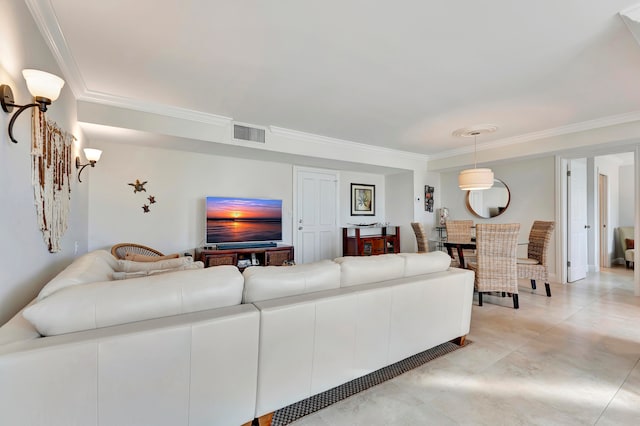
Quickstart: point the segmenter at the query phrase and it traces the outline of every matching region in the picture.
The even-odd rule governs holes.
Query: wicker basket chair
[[[479,307],[483,305],[483,294],[490,292],[510,293],[513,298],[513,306],[515,310],[519,308],[518,292],[517,245],[520,224],[477,224],[476,231],[477,262],[469,263],[469,268],[475,272],[475,287],[478,292]]]
[[[422,223],[412,222],[411,225],[416,238],[418,250],[416,251],[419,253],[429,252],[428,242],[423,224]]]
[[[518,278],[523,279],[530,279],[532,288],[536,290],[536,280],[544,281],[547,297],[551,297],[547,259],[548,248],[551,238],[551,234],[555,227],[555,221],[534,221],[529,234],[528,250],[527,259],[517,258],[517,264]]]
[[[474,223],[473,220],[447,220],[445,224],[448,241],[461,242],[472,242],[472,228]],[[463,249],[463,255],[466,263],[475,261],[476,251],[471,249]],[[456,252],[454,252],[453,263],[455,265],[460,265],[460,261]]]
[[[111,254],[118,259],[125,259],[126,253],[130,253],[139,254],[147,256],[163,256],[163,253],[149,247],[142,245],[131,243],[122,243],[114,245],[111,249]]]

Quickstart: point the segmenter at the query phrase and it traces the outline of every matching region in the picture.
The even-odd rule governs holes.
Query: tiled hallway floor
[[[622,267],[604,270],[576,283],[566,285],[552,284],[552,298],[546,298],[543,284],[534,294],[524,279],[520,283],[520,310],[513,310],[511,298],[485,297],[484,307],[477,306],[477,296],[474,301],[470,336],[471,345],[294,422],[296,426],[322,425],[530,425],[640,425],[640,297],[633,297],[633,272]]]

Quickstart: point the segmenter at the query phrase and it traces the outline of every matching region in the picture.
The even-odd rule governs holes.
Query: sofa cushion
[[[189,256],[181,257],[162,260],[155,262],[140,262],[128,260],[117,260],[117,272],[145,272],[155,270],[160,270],[176,268],[193,263],[193,257]]]
[[[397,255],[405,259],[405,263],[404,276],[406,277],[432,273],[436,272],[445,271],[450,267],[451,259],[446,253],[439,251],[433,251],[435,252],[419,253],[400,253]]]
[[[25,309],[23,314],[42,335],[54,335],[185,313],[240,304],[242,296],[243,279],[236,267],[227,265],[202,269],[188,270],[144,277],[132,280],[97,282],[79,286],[72,286],[59,291]]]
[[[384,254],[386,255],[368,256],[349,256],[336,258],[335,261],[341,266],[341,287],[370,283],[400,278],[404,276],[405,262],[404,258],[396,254]]]
[[[340,288],[340,266],[335,262],[328,260],[323,260],[318,262],[291,266],[248,267],[244,272],[244,284],[243,303],[248,303],[282,297],[313,292],[322,290]]]
[[[41,300],[62,289],[71,286],[99,281],[108,281],[112,279],[112,273],[117,269],[118,261],[108,251],[102,250],[97,250],[85,254],[76,259],[66,268],[45,285],[37,296],[37,300]]]

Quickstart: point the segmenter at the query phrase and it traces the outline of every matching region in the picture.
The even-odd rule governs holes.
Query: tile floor
[[[543,284],[534,294],[525,280],[520,282],[520,310],[513,310],[511,298],[485,297],[484,307],[477,306],[477,297],[474,302],[470,336],[472,344],[400,376],[303,418],[292,424],[299,426],[374,425],[640,425],[640,297],[633,297],[633,273],[622,266],[591,275],[587,279],[568,285],[552,284],[552,298],[546,298]]]

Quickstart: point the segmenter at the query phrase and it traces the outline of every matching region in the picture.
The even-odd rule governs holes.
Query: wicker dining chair
[[[118,259],[125,259],[126,253],[130,253],[139,254],[147,256],[163,256],[163,253],[151,248],[146,246],[133,243],[122,243],[114,245],[111,249],[111,254]]]
[[[424,227],[422,223],[412,222],[411,225],[416,238],[418,248],[417,252],[420,253],[428,252],[429,250],[428,242],[426,234]]]
[[[474,223],[473,220],[447,220],[445,225],[447,236],[447,241],[462,242],[472,242],[472,228]],[[463,255],[466,263],[475,261],[476,251],[471,249],[463,249]],[[453,258],[454,264],[460,265],[460,261],[457,252],[454,252],[454,256]]]
[[[478,292],[479,307],[483,305],[483,294],[491,292],[508,293],[512,294],[514,310],[519,308],[518,292],[517,245],[520,223],[512,224],[477,224],[476,232],[477,261],[469,264],[469,268],[475,272],[475,287]]]
[[[545,283],[545,288],[547,297],[551,297],[547,259],[548,248],[551,238],[551,234],[555,227],[555,221],[534,221],[529,234],[528,249],[527,258],[517,258],[517,264],[518,278],[523,279],[530,279],[532,289],[536,289],[536,279]]]

